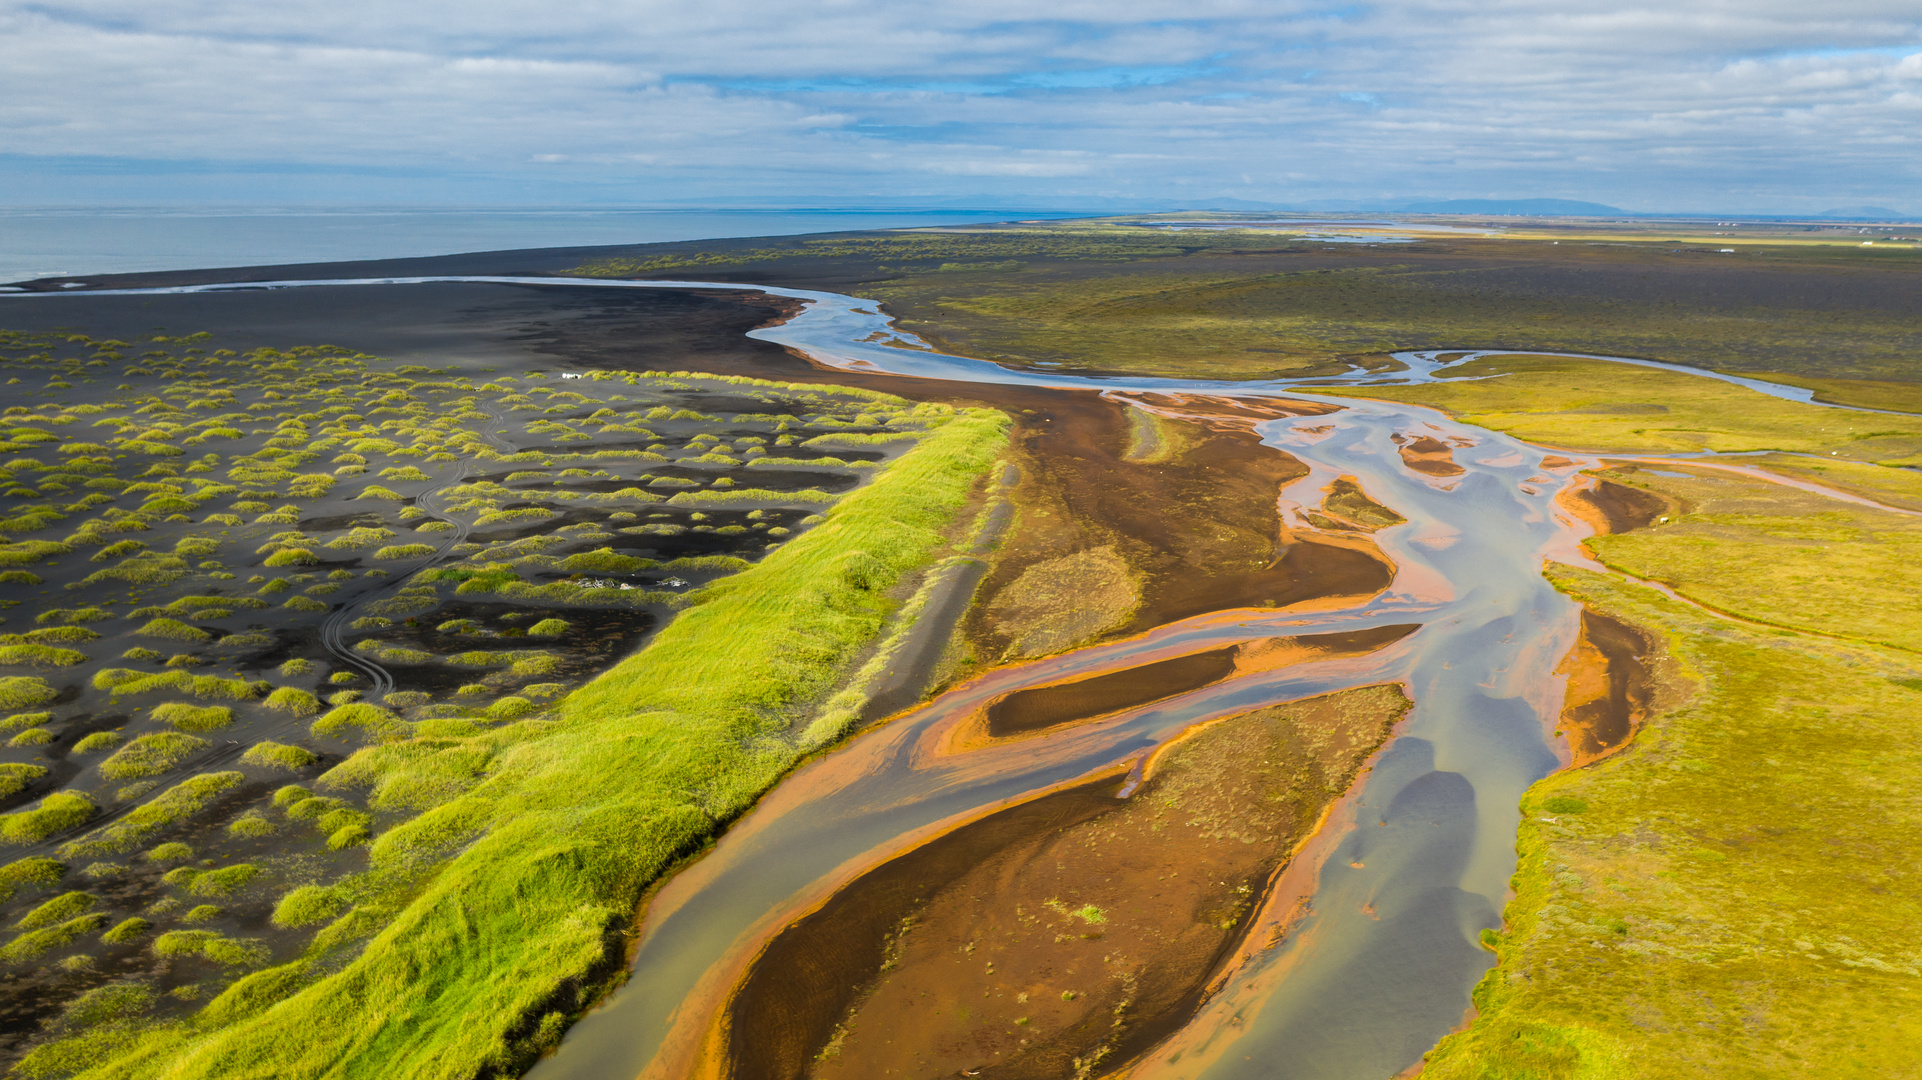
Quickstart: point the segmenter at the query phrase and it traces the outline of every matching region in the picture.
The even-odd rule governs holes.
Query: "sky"
[[[0,202],[16,205],[97,202],[832,206],[907,202],[1184,205],[1221,197],[1284,204],[1429,198],[1572,198],[1646,211],[1799,213],[1866,204],[1922,213],[1922,7],[1914,0],[1698,0],[1613,5],[1587,0],[1408,0],[1336,4],[1265,0],[812,0],[807,4],[761,0],[273,0],[0,0]]]

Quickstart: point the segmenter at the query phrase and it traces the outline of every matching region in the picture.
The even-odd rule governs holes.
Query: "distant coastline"
[[[1071,213],[1000,210],[787,210],[555,208],[343,207],[192,207],[0,208],[0,283],[55,277],[164,272],[223,267],[415,258],[484,251],[628,244],[992,222],[1022,217],[1069,217]]]

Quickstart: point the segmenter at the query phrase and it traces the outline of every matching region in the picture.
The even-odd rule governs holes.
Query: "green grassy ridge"
[[[826,690],[846,663],[883,628],[890,613],[889,589],[937,554],[943,530],[1006,443],[1007,419],[996,412],[974,410],[956,415],[866,486],[827,512],[827,520],[748,570],[705,587],[704,602],[667,625],[650,645],[563,701],[558,723],[529,725],[523,742],[505,745],[492,772],[470,791],[383,835],[373,847],[374,868],[401,868],[459,850],[350,965],[276,1004],[243,1001],[267,971],[231,988],[207,1012],[236,1022],[210,1030],[178,1024],[131,1037],[114,1058],[82,1074],[88,1077],[308,1077],[352,1075],[462,1078],[516,1071],[554,1039],[604,976],[637,895],[675,859],[744,810],[801,753],[786,736],[795,707]],[[290,991],[298,979],[267,980]]]
[[[1475,990],[1477,1020],[1431,1052],[1423,1076],[1435,1080],[1592,1080],[1788,1076],[1883,1078],[1917,1076],[1914,1049],[1922,1040],[1922,902],[1917,902],[1910,840],[1922,826],[1921,692],[1915,659],[1890,651],[1735,625],[1604,575],[1558,567],[1549,572],[1557,587],[1594,608],[1657,631],[1680,679],[1695,683],[1693,696],[1654,718],[1626,750],[1595,765],[1550,776],[1524,796],[1518,870],[1505,933],[1491,938],[1500,960]]]

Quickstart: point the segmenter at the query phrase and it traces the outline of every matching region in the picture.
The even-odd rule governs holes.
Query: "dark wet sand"
[[[1093,716],[1165,698],[1210,684],[1234,672],[1237,647],[1226,647],[1183,656],[1065,684],[1019,691],[990,706],[987,713],[989,735],[996,737],[1048,728],[1075,719]]]

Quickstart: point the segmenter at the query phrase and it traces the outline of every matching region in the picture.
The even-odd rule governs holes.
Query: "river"
[[[1336,610],[1231,612],[1188,619],[1131,639],[992,671],[848,742],[790,776],[653,900],[627,984],[571,1030],[557,1051],[528,1074],[534,1080],[681,1076],[728,984],[767,937],[867,866],[961,820],[1126,763],[1199,721],[1279,702],[1385,681],[1402,682],[1416,706],[1371,770],[1274,886],[1222,992],[1129,1075],[1223,1080],[1352,1080],[1401,1072],[1465,1017],[1471,987],[1492,962],[1476,935],[1501,923],[1523,791],[1558,765],[1550,739],[1563,688],[1554,668],[1576,639],[1579,609],[1541,577],[1544,559],[1591,566],[1578,547],[1588,528],[1556,512],[1554,498],[1584,462],[1545,469],[1544,450],[1413,405],[1312,395],[1291,383],[1088,377],[1026,371],[939,353],[894,327],[874,302],[832,293],[703,282],[458,277],[298,281],[138,290],[141,294],[300,286],[460,281],[604,287],[750,289],[809,302],[799,315],[751,333],[832,366],[901,375],[1062,388],[1294,398],[1339,404],[1341,412],[1260,422],[1261,440],[1302,460],[1312,472],[1283,491],[1283,508],[1318,505],[1324,485],[1344,474],[1408,520],[1374,536],[1398,570],[1392,587],[1372,600]],[[949,754],[940,749],[947,726],[1004,692],[1257,637],[1331,632],[1415,621],[1421,629],[1379,652],[1255,673],[1020,744]],[[1462,475],[1442,478],[1411,471],[1400,456],[1395,436],[1430,436],[1451,445]],[[1405,370],[1316,382],[1426,382],[1475,352],[1396,353]],[[1642,361],[1805,401],[1807,391]]]

